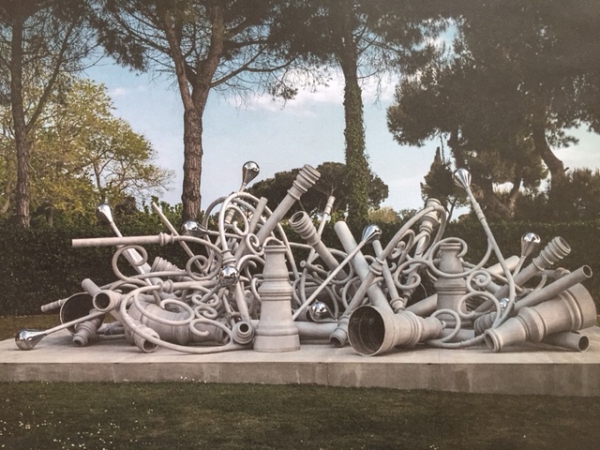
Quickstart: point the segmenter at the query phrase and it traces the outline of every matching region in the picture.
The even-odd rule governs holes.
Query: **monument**
[[[302,242],[292,242],[281,224],[293,204],[319,179],[320,174],[310,166],[303,166],[283,201],[272,211],[264,198],[256,198],[244,189],[259,173],[258,165],[250,161],[243,166],[243,181],[238,191],[214,201],[206,210],[204,222],[186,222],[179,233],[156,205],[151,205],[169,231],[152,236],[122,236],[107,205],[100,205],[96,214],[111,227],[116,237],[72,240],[75,247],[114,246],[112,265],[116,280],[100,287],[90,278],[82,280],[82,292],[43,306],[44,311],[60,309],[61,324],[46,331],[22,330],[14,337],[18,348],[31,351],[42,338],[59,330],[68,329],[74,346],[85,346],[109,337],[137,347],[143,352],[153,352],[165,348],[185,353],[204,354],[253,349],[258,352],[295,352],[306,342],[328,345],[333,351],[348,344],[359,355],[372,356],[401,351],[417,352],[428,347],[451,349],[479,346],[495,353],[524,342],[543,343],[580,352],[589,349],[589,339],[577,331],[596,325],[597,313],[594,301],[582,283],[593,275],[587,265],[572,271],[553,267],[571,252],[567,241],[556,236],[539,251],[540,237],[527,231],[521,239],[521,254],[504,257],[471,190],[469,173],[462,168],[455,172],[455,182],[464,189],[488,240],[488,248],[481,261],[469,262],[467,242],[445,235],[447,216],[440,202],[432,198],[386,242],[381,242],[381,230],[375,225],[367,226],[358,242],[343,221],[333,226],[341,249],[326,247],[321,238],[325,225],[330,219],[332,200],[328,204],[317,226],[305,212],[295,213],[288,224]],[[145,245],[180,245],[187,257],[186,267],[179,267],[158,256],[150,265]],[[421,299],[416,296],[425,278],[433,285],[435,292]],[[136,273],[124,274],[120,268],[119,261],[124,258]]]

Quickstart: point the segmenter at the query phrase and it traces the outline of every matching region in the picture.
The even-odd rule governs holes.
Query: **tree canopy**
[[[175,76],[184,109],[184,172],[182,200],[184,220],[196,219],[200,213],[202,158],[204,150],[202,141],[203,119],[209,93],[215,89],[233,89],[250,90],[255,81],[274,74],[281,75],[291,62],[283,58],[279,46],[273,46],[269,38],[270,27],[279,10],[280,2],[269,0],[230,0],[221,2],[208,0],[93,0],[96,12],[94,23],[100,37],[100,41],[108,53],[116,58],[118,62],[138,70],[164,70]]]
[[[16,185],[14,191],[14,216],[18,224],[28,227],[30,219],[30,184],[31,132],[37,125],[45,105],[56,86],[59,76],[64,73],[74,73],[80,69],[82,59],[90,54],[94,46],[93,36],[87,26],[87,8],[86,3],[72,0],[5,0],[0,6],[0,78],[2,105],[10,104],[12,127],[16,151]],[[33,86],[39,87],[39,96],[27,96],[26,90]]]
[[[423,52],[422,48],[417,51],[417,46],[422,43],[428,27],[436,24],[428,14],[426,21],[419,11],[410,8],[411,2],[393,2],[377,0],[331,0],[298,0],[285,3],[281,21],[275,24],[275,36],[289,48],[289,52],[312,64],[320,63],[336,67],[344,78],[345,156],[346,176],[353,181],[349,188],[348,207],[348,221],[352,229],[359,230],[365,226],[368,218],[369,178],[370,171],[365,142],[361,80],[369,76],[383,76],[390,73],[401,63],[408,49],[413,49],[413,54]]]
[[[566,171],[565,177],[557,181],[552,181],[543,191],[530,196],[524,196],[520,198],[516,205],[515,217],[525,220],[551,222],[570,222],[582,220],[600,220],[600,171],[583,168]]]
[[[196,218],[200,212],[204,117],[208,96],[215,90],[248,92],[258,88],[290,100],[299,86],[293,83],[321,70],[344,79],[345,163],[322,164],[321,199],[303,207],[313,212],[322,207],[329,193],[338,198],[337,208],[346,212],[353,230],[364,225],[369,208],[379,204],[384,185],[369,169],[363,118],[362,80],[370,76],[401,76],[394,105],[388,109],[388,127],[400,144],[421,145],[432,139],[440,139],[449,156],[437,155],[422,186],[423,195],[439,197],[449,208],[461,199],[449,191],[451,168],[464,166],[471,171],[474,190],[491,216],[510,217],[522,210],[524,193],[540,204],[561,192],[562,186],[594,186],[594,174],[567,171],[560,157],[560,149],[575,142],[569,131],[582,126],[600,132],[600,3],[584,0],[494,0],[483,2],[456,1],[336,0],[90,0],[6,0],[0,3],[0,213],[12,213],[21,225],[29,224],[30,208],[78,209],[69,190],[101,199],[145,195],[164,184],[169,175],[152,164],[152,149],[142,136],[136,135],[124,122],[112,117],[103,89],[73,78],[97,43],[120,63],[136,70],[168,72],[177,84],[184,109],[184,142],[183,219]],[[285,176],[277,174],[285,188],[272,181],[270,190],[286,192]],[[438,34],[449,24],[455,35],[445,39]],[[551,191],[543,191],[550,178]]]
[[[455,10],[456,37],[451,48],[445,47],[433,58],[406,77],[398,87],[395,104],[388,110],[388,127],[400,144],[422,145],[425,140],[440,136],[446,139],[456,167],[466,167],[471,171],[474,184],[490,214],[507,218],[513,215],[516,201],[525,188],[535,191],[549,171],[554,181],[564,177],[565,166],[552,150],[571,144],[575,140],[567,134],[569,129],[585,124],[594,129],[598,128],[597,103],[588,101],[598,92],[598,47],[589,44],[591,35],[597,35],[600,28],[600,6],[583,1],[574,2],[510,0],[468,4]],[[494,190],[494,184],[510,183],[512,187],[507,194]],[[585,29],[591,34],[581,35]]]
[[[49,97],[41,114],[39,124],[29,134],[31,141],[31,170],[35,175],[31,181],[31,206],[33,211],[43,214],[51,223],[55,214],[84,214],[93,212],[96,205],[101,202],[120,203],[128,196],[142,201],[166,186],[172,174],[153,164],[154,151],[144,137],[132,131],[126,122],[113,116],[112,105],[104,86],[95,84],[89,80],[62,76],[59,84],[60,89]],[[3,126],[0,141],[1,158],[0,165],[0,197],[6,213],[13,198],[15,179],[12,175],[16,157],[11,126]],[[0,107],[4,124],[10,124],[8,109]]]

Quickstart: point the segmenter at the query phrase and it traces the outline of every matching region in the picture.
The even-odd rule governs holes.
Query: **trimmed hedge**
[[[107,226],[99,225],[95,226],[87,225],[24,229],[6,224],[0,224],[0,254],[2,259],[0,265],[0,315],[24,315],[39,314],[41,305],[82,292],[81,281],[88,277],[100,286],[116,280],[110,264],[115,249],[111,247],[85,248],[72,248],[71,239],[81,238],[113,236]],[[179,245],[162,248],[155,246],[146,247],[149,254],[149,264],[159,255],[175,263],[185,260]],[[138,224],[120,226],[123,235],[155,235],[164,229],[156,223]],[[134,273],[132,268],[119,265],[123,273]]]
[[[44,228],[24,229],[0,223],[0,252],[2,259],[0,266],[0,315],[22,315],[39,314],[41,305],[66,297],[81,291],[81,281],[89,277],[100,286],[115,280],[111,267],[112,247],[73,249],[70,241],[75,238],[111,236],[110,229],[102,225],[65,226],[58,228]],[[599,306],[600,288],[600,221],[555,223],[498,222],[489,224],[505,257],[520,253],[520,238],[525,232],[532,231],[540,235],[544,245],[557,235],[563,237],[571,247],[571,254],[559,265],[573,271],[583,265],[589,265],[596,275],[585,283]],[[454,236],[464,239],[470,247],[465,259],[476,263],[485,252],[487,241],[479,222],[450,223],[444,236]],[[186,256],[178,245],[170,245],[163,248],[156,246],[147,246],[150,265],[156,256],[160,256],[184,268]],[[120,226],[124,235],[153,235],[165,230],[159,222],[149,221]],[[327,245],[340,247],[331,226],[326,229],[323,238]],[[386,244],[399,228],[384,224],[382,242]],[[289,239],[297,240],[294,231],[288,230]]]

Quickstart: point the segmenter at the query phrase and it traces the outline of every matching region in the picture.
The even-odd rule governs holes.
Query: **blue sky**
[[[241,181],[241,168],[244,162],[254,159],[262,169],[257,180],[271,177],[277,172],[293,169],[308,164],[314,167],[326,161],[344,162],[343,83],[335,79],[326,87],[318,88],[316,92],[303,91],[285,106],[265,95],[249,97],[241,104],[238,99],[211,92],[204,118],[204,151],[202,181],[202,210],[215,199],[238,189]],[[101,64],[87,70],[87,76],[99,83],[105,84],[113,101],[116,115],[128,121],[135,131],[144,135],[151,143],[158,154],[157,165],[175,171],[175,179],[161,199],[173,204],[180,202],[183,160],[183,111],[178,90],[171,79],[164,75],[136,74],[105,59]],[[365,120],[367,151],[372,169],[389,187],[389,198],[382,204],[398,210],[407,208],[418,209],[424,205],[420,195],[420,185],[431,164],[438,142],[433,142],[421,148],[401,146],[394,142],[386,124],[386,109],[393,100],[394,82],[384,83],[378,96],[373,82],[364,85]],[[578,145],[557,151],[557,156],[562,159],[567,167],[600,167],[600,136],[577,129],[574,134],[581,139]]]

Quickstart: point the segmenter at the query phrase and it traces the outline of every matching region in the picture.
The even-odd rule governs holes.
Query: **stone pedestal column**
[[[254,350],[260,352],[281,352],[296,351],[300,349],[299,334],[292,317],[291,302],[293,289],[290,283],[288,271],[285,260],[285,246],[271,241],[265,247],[265,265],[263,274],[264,280],[258,291],[261,298],[261,312],[254,342]]]
[[[437,293],[437,310],[443,309],[447,309],[458,312],[462,309],[462,312],[466,312],[466,306],[464,302],[461,308],[461,299],[467,292],[465,279],[461,277],[452,278],[440,276],[434,285]],[[449,275],[462,273],[464,269],[458,255],[462,248],[461,243],[451,242],[440,244],[440,249],[441,257],[439,266],[439,270]],[[442,314],[436,317],[440,320],[444,320],[449,326],[454,326],[456,322],[453,316],[446,314]]]

